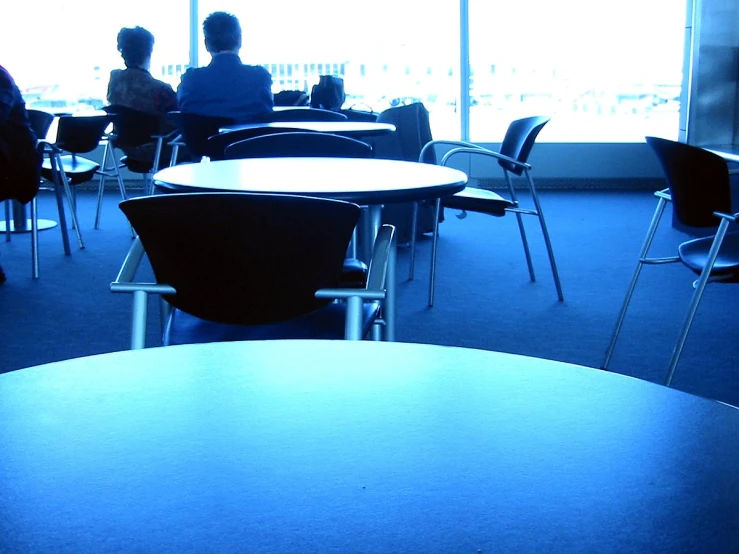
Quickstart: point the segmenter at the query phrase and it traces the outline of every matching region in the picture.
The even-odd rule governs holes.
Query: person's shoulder
[[[253,78],[271,82],[272,77],[269,71],[264,67],[260,65],[246,65],[243,67],[247,68],[248,74]]]
[[[165,91],[174,93],[174,90],[172,86],[168,83],[159,79],[152,77],[152,79],[156,86],[162,90]]]
[[[111,82],[115,82],[125,78],[125,75],[124,70],[120,69],[113,69],[112,71],[111,69],[109,81]]]

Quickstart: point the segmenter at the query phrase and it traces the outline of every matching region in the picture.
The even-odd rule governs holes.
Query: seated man
[[[225,12],[214,12],[204,20],[203,29],[206,48],[213,58],[207,67],[189,69],[182,77],[177,93],[181,111],[211,116],[232,118],[235,122],[244,123],[256,121],[264,114],[273,111],[272,77],[264,67],[243,64],[238,55],[242,42],[241,28],[238,20],[235,16]]]
[[[132,28],[122,28],[117,37],[117,45],[126,66],[125,70],[116,69],[111,72],[107,95],[108,102],[112,105],[118,105],[138,111],[161,116],[159,134],[164,135],[175,132],[176,126],[166,118],[167,112],[177,110],[178,106],[176,94],[170,85],[153,77],[149,72],[155,37],[147,30],[139,26]],[[118,145],[130,159],[146,162],[153,161],[156,145],[155,141],[139,146]],[[165,146],[160,159],[164,162],[169,160],[169,148]]]

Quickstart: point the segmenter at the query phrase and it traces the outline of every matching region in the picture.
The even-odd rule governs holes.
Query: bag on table
[[[334,111],[339,111],[344,103],[346,99],[344,88],[344,80],[340,77],[329,75],[320,75],[318,84],[313,86],[311,94],[310,105],[313,108],[317,108]]]

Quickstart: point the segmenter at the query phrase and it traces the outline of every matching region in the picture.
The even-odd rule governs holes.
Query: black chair
[[[59,118],[55,143],[41,141],[46,158],[43,163],[41,173],[44,178],[54,183],[54,189],[56,193],[65,251],[67,255],[71,254],[69,246],[63,207],[62,194],[66,195],[70,209],[70,213],[80,248],[85,248],[77,220],[75,200],[71,187],[90,181],[101,170],[101,164],[82,156],[96,149],[104,137],[106,129],[110,123],[110,115],[82,116],[64,115]]]
[[[551,118],[542,116],[534,116],[513,121],[508,127],[499,152],[493,151],[470,143],[440,140],[428,143],[422,151],[419,160],[425,162],[431,161],[436,157],[429,151],[439,146],[453,147],[441,159],[440,165],[449,165],[451,160],[461,155],[487,157],[497,162],[503,171],[510,198],[504,198],[493,191],[469,186],[458,193],[437,200],[436,209],[441,207],[481,213],[498,217],[511,213],[516,215],[531,281],[535,281],[535,275],[522,218],[522,214],[535,216],[539,221],[548,256],[559,301],[564,299],[558,272],[550,239],[543,212],[532,176],[528,159],[539,132]],[[533,205],[532,209],[521,207],[514,188],[512,176],[525,178]],[[433,306],[437,255],[438,223],[433,236],[430,282],[429,287],[429,306]]]
[[[310,96],[305,92],[301,90],[283,90],[274,94],[274,106],[279,107],[302,106],[309,106],[310,102]]]
[[[373,149],[367,144],[352,138],[327,133],[307,132],[283,132],[246,139],[235,143],[225,148],[225,158],[230,159],[269,157],[330,157],[353,158],[371,158]],[[342,282],[344,286],[362,287],[366,283],[368,268],[366,264],[359,259],[357,249],[357,236],[355,232],[347,258],[344,263]]]
[[[609,344],[602,368],[606,370],[610,361],[632,296],[643,265],[655,265],[680,262],[700,277],[694,283],[695,289],[670,360],[664,385],[670,385],[694,317],[708,282],[739,282],[739,232],[726,233],[730,224],[736,224],[739,213],[731,213],[731,195],[729,171],[726,161],[718,155],[698,147],[656,137],[646,137],[646,142],[654,151],[664,171],[668,188],[654,193],[658,200],[656,210],[651,222]],[[703,229],[718,228],[715,234],[681,243],[677,249],[677,255],[666,257],[649,257],[649,251],[668,201],[672,203],[674,219],[684,226]]]
[[[420,102],[387,109],[380,113],[377,119],[378,123],[388,123],[395,126],[396,131],[371,140],[375,158],[417,162],[423,147],[432,140],[429,113],[424,104]],[[396,227],[399,243],[410,243],[413,252],[417,235],[435,230],[439,221],[443,221],[443,210],[438,213],[437,223],[434,222],[435,212],[432,202],[424,201],[419,203],[414,202],[390,204],[383,209],[383,221]]]
[[[257,127],[253,128],[249,128],[232,130],[220,133],[212,136],[207,139],[208,144],[206,149],[213,154],[213,159],[219,160],[226,159],[225,149],[229,146],[243,140],[261,136],[287,132],[308,132],[297,129],[264,127]]]
[[[371,110],[372,109],[363,110],[352,108],[338,110],[340,113],[346,116],[348,121],[365,122],[377,122],[380,114]]]
[[[378,236],[366,288],[340,288],[344,253],[360,213],[360,206],[342,201],[287,195],[233,193],[195,193],[141,197],[121,202],[120,207],[139,234],[110,290],[134,294],[132,349],[143,348],[145,341],[147,294],[161,294],[171,310],[164,331],[163,344],[285,338],[344,338],[357,340],[369,335],[377,341],[381,338],[383,304],[385,300],[388,260],[393,233],[392,226],[384,226]],[[145,253],[156,277],[156,283],[134,282],[136,271]]]
[[[341,113],[324,109],[312,108],[296,108],[294,109],[276,110],[262,116],[260,121],[267,122],[278,122],[309,121],[314,122],[323,121],[332,122],[347,121],[347,117]]]
[[[154,191],[151,179],[154,172],[162,166],[169,153],[164,147],[166,143],[175,138],[177,132],[164,132],[166,125],[163,120],[163,116],[144,112],[119,105],[112,105],[102,108],[110,115],[114,130],[108,137],[113,159],[112,176],[116,177],[122,199],[126,199],[128,195],[119,169],[126,168],[132,172],[143,176],[145,195]],[[112,175],[106,170],[101,177],[98,189],[98,198],[94,228],[98,230],[106,176]],[[139,155],[135,158],[124,153],[138,151]],[[116,161],[116,149],[121,153]]]
[[[233,118],[209,116],[178,111],[173,111],[168,114],[175,123],[181,136],[171,143],[173,147],[171,165],[175,164],[179,150],[179,146],[184,145],[188,148],[190,154],[197,160],[207,157],[213,160],[222,159],[222,150],[208,141],[210,137],[218,135],[221,127],[235,123]]]
[[[372,158],[372,149],[367,143],[354,139],[329,133],[309,132],[281,132],[250,138],[236,142],[226,147],[225,152],[225,159],[234,159],[264,157],[331,157],[354,158]]]
[[[34,196],[30,203],[31,245],[32,273],[32,278],[37,279],[39,275],[38,232],[37,200]],[[39,110],[29,109],[27,113],[30,125],[38,140],[44,140],[49,130],[54,119],[54,115],[48,112]],[[12,233],[11,211],[11,200],[4,200],[5,214],[6,242],[10,242]],[[25,209],[21,205],[17,205],[21,211],[25,212]],[[25,217],[25,213],[21,214]]]

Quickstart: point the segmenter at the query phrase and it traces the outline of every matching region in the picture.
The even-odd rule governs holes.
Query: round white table
[[[338,199],[368,206],[367,228],[363,230],[362,259],[369,260],[374,239],[382,222],[382,206],[387,203],[406,202],[437,198],[456,193],[464,188],[467,182],[467,175],[459,170],[430,164],[382,159],[304,158],[252,158],[176,165],[159,171],[152,178],[158,189],[170,192],[201,192],[214,191],[293,194]],[[387,306],[395,306],[395,255],[393,251],[387,273],[393,277],[389,281]],[[390,315],[386,332],[387,337],[394,337],[394,315]]]
[[[234,124],[225,126],[219,129],[219,133],[224,133],[246,129],[261,129],[265,128],[332,133],[359,139],[387,134],[395,131],[396,127],[392,124],[375,122],[341,121],[330,122],[326,121],[281,121],[279,122],[270,122],[243,124]]]
[[[735,552],[739,541],[739,413],[738,409],[621,375],[552,361],[470,349],[412,344],[334,341],[269,341],[178,346],[105,354],[0,374],[0,552],[589,552]]]

